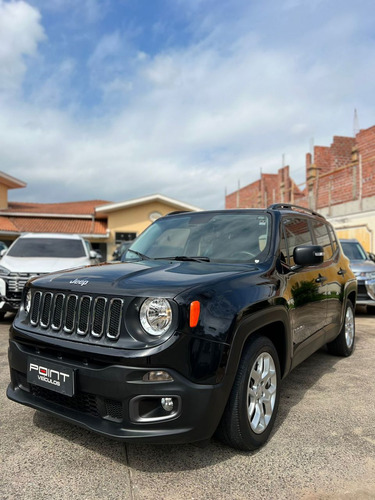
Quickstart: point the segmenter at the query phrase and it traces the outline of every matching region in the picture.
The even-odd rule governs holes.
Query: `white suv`
[[[0,321],[7,311],[16,311],[19,306],[24,285],[32,277],[57,271],[85,266],[96,263],[97,254],[94,250],[90,251],[83,238],[77,235],[44,233],[28,233],[20,236],[8,249],[1,252],[0,269]]]

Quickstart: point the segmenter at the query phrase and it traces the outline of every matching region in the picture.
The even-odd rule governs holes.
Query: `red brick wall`
[[[278,170],[278,174],[262,174],[260,179],[226,196],[226,203],[225,205],[227,209],[240,207],[241,208],[261,208],[266,207],[272,204],[281,202],[288,203],[294,202],[295,203],[304,197],[304,193],[301,192],[289,175],[289,165]]]
[[[315,165],[318,170],[318,178],[316,182],[315,189],[317,193],[317,209],[352,201],[358,199],[360,192],[360,168],[358,159],[360,154],[362,161],[362,197],[366,197],[375,195],[375,126],[368,129],[360,131],[355,138],[343,137],[335,136],[333,142],[329,148],[322,147],[318,146],[314,148],[315,158]],[[354,147],[358,153],[355,157],[352,154]],[[332,175],[324,175],[331,171]]]
[[[258,207],[259,198],[261,191],[261,181],[259,180],[253,183],[242,188],[238,191],[233,192],[226,197],[226,203],[225,208],[229,209],[234,208],[249,208]],[[238,204],[236,203],[238,199]]]
[[[361,155],[362,163],[362,177],[363,181],[362,188],[362,197],[375,196],[375,126],[365,130],[362,130],[357,134],[356,139],[359,154]]]
[[[358,199],[360,194],[360,171],[362,167],[362,197],[375,196],[375,126],[368,129],[360,131],[355,138],[338,136],[334,136],[332,144],[328,147],[324,146],[314,146],[314,163],[310,164],[312,160],[310,152],[306,156],[306,189],[302,192],[291,178],[288,166],[279,169],[277,174],[262,174],[261,179],[241,189],[239,193],[239,207],[247,208],[256,207],[263,207],[275,202],[292,203],[307,207],[309,203],[308,187],[312,191],[316,210]],[[237,208],[237,191],[226,196],[226,208]],[[358,159],[361,158],[361,167]]]

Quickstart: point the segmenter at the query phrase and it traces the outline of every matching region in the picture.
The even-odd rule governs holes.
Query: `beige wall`
[[[8,187],[2,184],[0,184],[0,209],[7,209],[8,207]]]
[[[334,227],[339,238],[345,239],[347,238],[351,239],[352,238],[357,239],[362,244],[366,251],[371,252],[375,252],[375,210],[363,212],[344,217],[340,217],[328,218]]]
[[[140,205],[121,209],[120,210],[108,213],[108,228],[110,232],[110,236],[107,242],[107,258],[110,259],[116,247],[115,240],[115,232],[134,232],[138,235],[151,224],[150,214],[154,212],[159,212],[162,216],[178,209],[175,206],[160,202],[151,202]]]

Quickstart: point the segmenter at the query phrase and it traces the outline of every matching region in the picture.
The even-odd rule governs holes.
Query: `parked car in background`
[[[9,311],[17,311],[21,300],[22,291],[26,282],[32,277],[56,271],[86,266],[96,261],[97,255],[95,251],[89,250],[83,238],[77,235],[41,233],[29,233],[21,235],[7,250],[2,252],[2,257],[0,261],[0,320]]]
[[[134,240],[133,241],[129,241],[123,242],[119,245],[116,248],[112,255],[113,258],[112,261],[121,261],[123,256],[126,252],[127,250],[132,244]]]
[[[355,309],[357,283],[330,224],[319,214],[300,207],[278,204],[265,209],[225,210],[171,214],[156,220],[129,247],[122,263],[109,263],[37,278],[26,284],[21,307],[10,330],[9,357],[11,380],[7,393],[10,399],[108,436],[129,442],[176,443],[205,441],[215,433],[228,445],[241,450],[254,450],[266,443],[274,424],[280,397],[281,379],[315,351],[325,345],[332,355],[350,356],[355,346]]]
[[[102,259],[102,255],[100,251],[93,248],[90,241],[86,240],[84,240],[86,246],[90,256],[91,256],[92,260],[92,264],[99,264]],[[95,258],[94,256],[95,253]]]
[[[344,254],[349,258],[351,267],[357,279],[358,285],[357,305],[362,305],[367,306],[367,312],[375,315],[375,263],[366,252],[358,240],[354,239],[342,239],[340,241]]]

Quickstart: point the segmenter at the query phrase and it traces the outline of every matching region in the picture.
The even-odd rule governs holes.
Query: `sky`
[[[276,173],[283,164],[290,165],[291,175],[298,184],[305,181],[305,156],[313,144],[329,146],[334,135],[353,136],[355,108],[361,129],[375,125],[375,3],[370,0],[140,0],[0,0],[0,170],[27,183],[27,188],[10,190],[10,201],[47,203],[97,199],[117,202],[158,193],[204,209],[224,208],[225,195],[258,179],[261,173]]]

